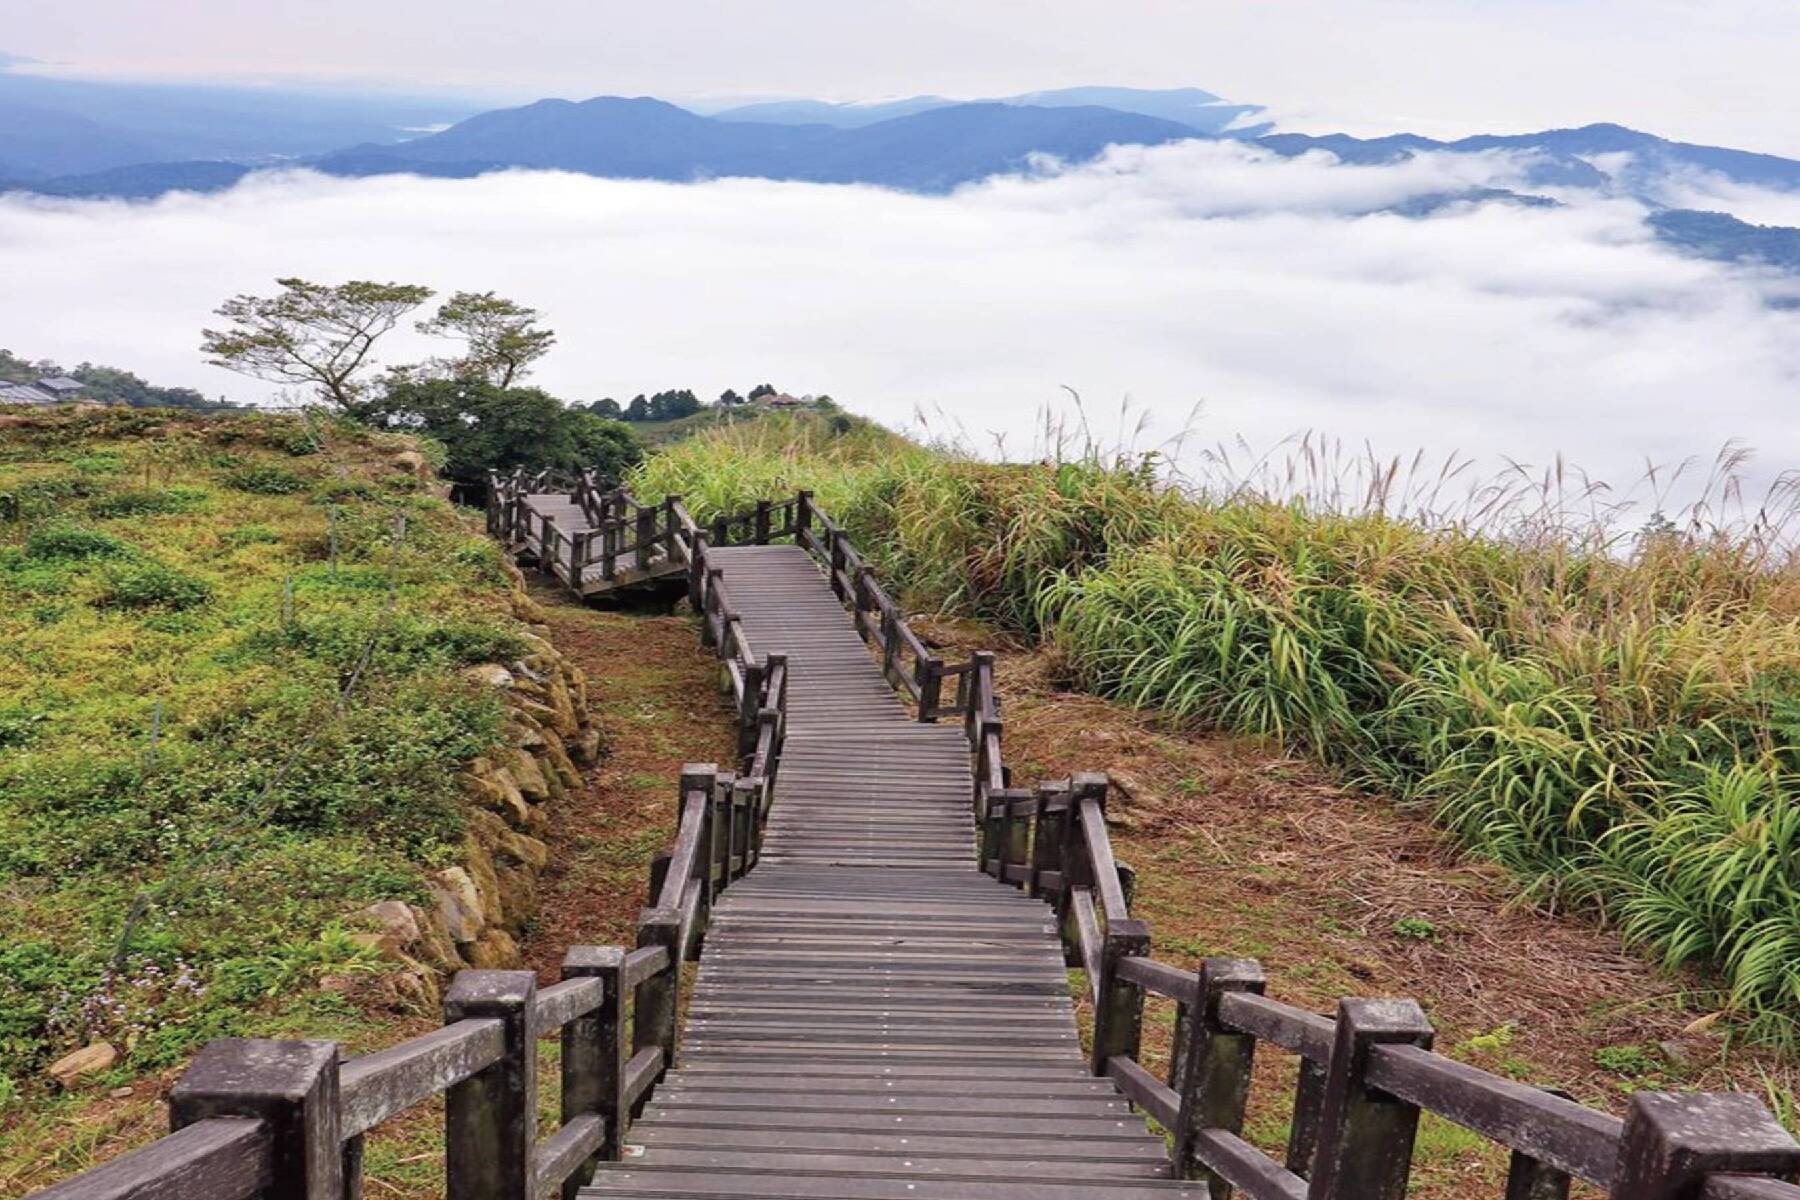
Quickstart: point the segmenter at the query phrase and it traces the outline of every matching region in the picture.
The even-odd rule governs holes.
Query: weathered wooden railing
[[[1003,760],[1003,732],[993,654],[977,651],[966,663],[947,665],[914,633],[843,530],[805,493],[713,521],[706,539],[715,545],[792,538],[815,556],[895,685],[914,701],[921,721],[961,713],[970,740],[981,868],[1045,901],[1057,912],[1068,964],[1083,971],[1095,1022],[1089,1063],[1170,1133],[1173,1170],[1179,1178],[1207,1180],[1219,1200],[1237,1190],[1254,1200],[1400,1200],[1405,1195],[1419,1113],[1431,1112],[1510,1150],[1505,1200],[1559,1200],[1579,1178],[1619,1200],[1800,1200],[1800,1148],[1757,1098],[1746,1094],[1637,1094],[1623,1120],[1550,1092],[1432,1053],[1430,1023],[1411,1000],[1345,998],[1330,1018],[1265,997],[1263,968],[1255,961],[1213,958],[1191,971],[1152,959],[1149,927],[1130,916],[1135,874],[1114,858],[1105,820],[1106,775],[1090,774],[1016,790]],[[1279,1162],[1241,1138],[1256,1045],[1260,1041],[1300,1058],[1288,1144]],[[1159,1078],[1140,1063],[1145,1003],[1174,1002],[1177,1014],[1167,1075]],[[729,645],[727,598],[707,617],[714,639]],[[944,679],[956,679],[953,703],[944,703]]]
[[[1744,1094],[1637,1094],[1623,1121],[1556,1094],[1432,1053],[1432,1026],[1412,1000],[1345,998],[1329,1018],[1265,997],[1263,968],[1254,961],[1213,957],[1187,970],[1150,958],[1150,929],[1130,916],[1131,875],[1114,861],[1105,823],[1106,776],[1085,774],[1025,791],[994,790],[982,828],[983,869],[1050,902],[1061,920],[1067,959],[1084,971],[1094,1016],[1090,1069],[1113,1080],[1134,1103],[1169,1131],[1176,1175],[1207,1180],[1220,1198],[1234,1188],[1255,1200],[1398,1200],[1405,1195],[1419,1113],[1430,1112],[1510,1149],[1507,1200],[1566,1198],[1573,1178],[1632,1200],[1800,1200],[1800,1188],[1781,1180],[1800,1172],[1800,1149],[1757,1098]],[[1286,1154],[1279,1162],[1241,1138],[1255,1050],[1259,1041],[1301,1058]],[[1159,1079],[1139,1062],[1144,1005],[1150,997],[1174,1002],[1176,1017],[1167,1076]]]
[[[648,578],[659,565],[678,568],[688,564],[692,546],[692,523],[673,496],[655,505],[642,505],[623,488],[602,490],[592,472],[583,472],[571,482],[544,472],[529,476],[516,472],[509,476],[490,475],[487,527],[489,534],[512,548],[529,552],[542,572],[579,594],[620,582]],[[564,493],[583,516],[584,528],[564,528],[551,514],[531,509],[528,496]]]
[[[628,1127],[673,1059],[677,1048],[682,962],[696,956],[717,894],[756,865],[778,745],[771,725],[756,746],[757,775],[720,772],[711,764],[689,765],[680,776],[678,833],[672,850],[651,862],[650,906],[639,917],[636,949],[579,945],[566,952],[559,983],[540,989],[531,971],[470,970],[457,973],[444,996],[444,1027],[375,1053],[343,1060],[335,1042],[229,1039],[205,1046],[169,1097],[172,1134],[38,1194],[50,1200],[359,1200],[364,1134],[423,1101],[444,1094],[446,1183],[449,1200],[571,1200],[599,1161],[619,1159]],[[561,1124],[547,1138],[537,1137],[537,1042],[560,1034]]]
[[[574,947],[563,961],[563,981],[542,990],[530,971],[469,970],[458,973],[444,996],[445,1027],[376,1053],[343,1060],[335,1042],[229,1039],[206,1045],[170,1094],[171,1135],[40,1193],[44,1200],[151,1200],[235,1200],[255,1196],[299,1200],[344,1200],[361,1196],[362,1139],[367,1132],[426,1099],[445,1094],[447,1195],[462,1200],[505,1197],[536,1200],[585,1183],[599,1157],[615,1157],[628,1106],[649,1086],[617,1071],[624,999],[653,985],[657,966],[612,947]],[[536,1129],[538,1040],[556,1033],[562,1038],[562,1120],[556,1131],[540,1142]]]

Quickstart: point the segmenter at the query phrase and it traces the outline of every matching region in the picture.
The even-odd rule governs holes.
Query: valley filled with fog
[[[1113,442],[1127,399],[1139,449],[1183,434],[1190,461],[1213,443],[1245,444],[1252,456],[1306,431],[1385,454],[1473,454],[1488,468],[1512,460],[1541,467],[1561,455],[1612,481],[1636,479],[1646,462],[1710,457],[1730,438],[1755,447],[1759,483],[1800,458],[1800,310],[1793,276],[1684,257],[1652,239],[1641,203],[1579,191],[1556,208],[1438,198],[1518,184],[1531,167],[1525,156],[1423,154],[1395,165],[1344,165],[1318,151],[1287,159],[1233,141],[1118,148],[1088,165],[992,179],[938,196],[758,179],[668,185],[519,170],[470,180],[259,175],[228,192],[136,203],[3,197],[0,210],[0,345],[24,355],[106,362],[234,400],[272,400],[270,388],[205,365],[196,347],[213,308],[230,293],[269,290],[275,277],[394,279],[450,289],[492,289],[540,309],[561,340],[533,381],[571,402],[688,386],[705,396],[766,379],[794,393],[829,393],[852,411],[1017,455],[1034,451],[1045,411],[1072,416],[1068,388],[1080,393],[1095,436]],[[1683,203],[1791,215],[1793,198],[1697,176],[1677,181]],[[386,355],[400,362],[419,350],[397,334]]]

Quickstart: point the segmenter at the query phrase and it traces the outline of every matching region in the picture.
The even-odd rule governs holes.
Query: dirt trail
[[[540,971],[545,982],[553,981],[565,949],[572,944],[633,944],[636,919],[644,901],[649,862],[674,838],[678,772],[685,762],[713,761],[729,769],[735,754],[730,712],[720,696],[718,662],[700,644],[692,617],[608,610],[585,606],[555,589],[534,586],[533,599],[545,609],[554,642],[587,675],[590,706],[597,716],[606,747],[601,766],[587,774],[585,789],[550,808],[550,826],[543,836],[552,850],[552,863],[540,882],[539,911],[522,946],[528,965]]]

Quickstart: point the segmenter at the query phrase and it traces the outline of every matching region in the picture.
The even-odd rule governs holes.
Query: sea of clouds
[[[1421,449],[1543,465],[1562,455],[1609,479],[1635,479],[1645,463],[1709,457],[1730,438],[1755,447],[1760,481],[1800,464],[1800,316],[1791,279],[1682,257],[1652,241],[1637,202],[1573,193],[1559,209],[1464,203],[1415,220],[1378,211],[1410,198],[1521,183],[1529,163],[1507,155],[1426,155],[1392,166],[1345,166],[1323,153],[1287,160],[1236,143],[1201,142],[1117,150],[1090,165],[993,179],[943,197],[736,178],[681,186],[521,171],[465,181],[264,174],[220,196],[174,195],[148,204],[0,198],[0,345],[22,354],[124,365],[156,381],[257,400],[273,389],[204,365],[195,347],[213,308],[232,292],[269,290],[276,276],[391,279],[502,293],[540,308],[561,339],[535,381],[571,401],[689,386],[705,396],[767,380],[795,393],[830,393],[850,409],[902,426],[923,412],[934,430],[1028,454],[1043,413],[1079,391],[1098,436],[1112,437],[1123,398],[1151,422],[1140,447],[1189,429],[1187,447],[1240,440],[1259,450],[1305,430],[1391,455]],[[1776,216],[1794,213],[1796,200],[1695,177],[1670,183],[1681,199]],[[430,352],[419,340],[395,339],[389,362]]]

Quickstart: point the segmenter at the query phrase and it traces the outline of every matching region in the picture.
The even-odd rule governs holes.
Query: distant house
[[[763,397],[761,403],[771,408],[782,409],[797,409],[805,406],[807,402],[786,393],[779,393]]]
[[[50,392],[31,385],[0,383],[0,404],[30,405],[39,406],[56,404],[59,398]]]
[[[85,386],[79,381],[66,376],[55,376],[38,379],[37,388],[50,394],[61,401],[77,399]]]

